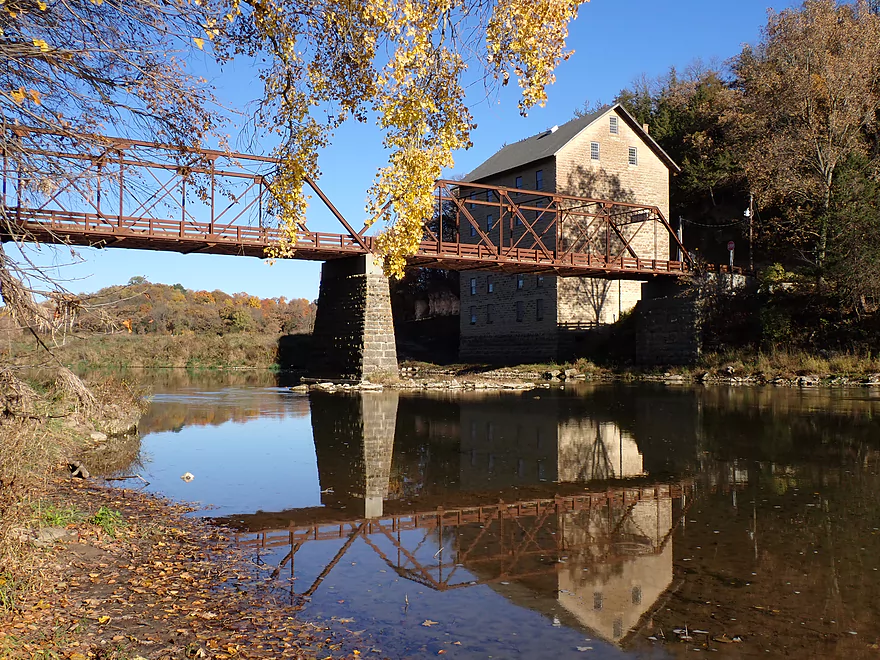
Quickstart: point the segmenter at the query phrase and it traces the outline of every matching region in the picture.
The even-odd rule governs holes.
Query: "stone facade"
[[[560,359],[560,334],[615,322],[641,299],[641,282],[584,277],[560,278],[545,274],[539,289],[535,275],[525,275],[525,286],[517,287],[517,276],[479,272],[462,272],[460,282],[460,359],[471,361],[540,361]],[[598,115],[551,156],[471,181],[491,185],[561,193],[658,207],[668,217],[670,163],[661,158],[639,131],[630,126],[631,119],[617,105]],[[647,219],[621,230],[639,257],[666,260],[670,257],[669,233],[659,220]],[[502,227],[498,220],[502,213],[487,205],[469,204],[468,211],[495,244],[502,235],[507,246],[528,231],[512,218]],[[481,238],[466,224],[461,225],[461,241],[477,243]],[[570,241],[579,233],[577,224],[571,220],[559,240]],[[551,230],[541,237],[547,249],[555,249],[555,231]],[[540,235],[553,219],[538,220],[534,230]],[[588,248],[604,253],[604,237]],[[495,289],[490,292],[485,281],[492,276]],[[598,144],[599,159],[593,158],[593,143]],[[612,117],[616,118],[617,133],[611,131]],[[612,242],[621,250],[624,245],[616,238]],[[472,289],[471,280],[477,279],[476,291]],[[532,247],[531,236],[523,247]],[[632,154],[637,164],[630,164]],[[515,201],[519,194],[512,191]]]
[[[378,372],[396,373],[398,368],[388,280],[384,275],[380,263],[371,255],[327,261],[323,265],[313,336],[313,354],[309,372],[316,377],[360,380]]]
[[[701,335],[701,302],[695,290],[681,292],[675,291],[671,286],[653,285],[645,285],[643,297],[636,309],[636,362],[641,365],[686,365],[695,363],[700,356],[702,348]]]

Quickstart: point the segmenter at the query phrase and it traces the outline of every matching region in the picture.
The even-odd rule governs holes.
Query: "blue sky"
[[[518,140],[570,119],[585,102],[610,101],[618,91],[643,73],[653,78],[674,66],[682,68],[695,59],[724,61],[740,51],[742,44],[757,41],[769,8],[779,10],[796,3],[765,0],[678,0],[662,3],[650,0],[594,0],[582,6],[568,41],[575,54],[557,70],[557,82],[550,89],[546,108],[536,108],[524,119],[517,113],[517,87],[511,84],[499,97],[488,100],[478,88],[469,98],[478,127],[472,137],[475,147],[457,155],[454,173],[467,173],[505,143]],[[220,289],[230,292],[245,291],[253,295],[316,298],[320,274],[319,262],[283,261],[271,266],[255,258],[184,255],[123,249],[79,250],[81,262],[60,269],[67,288],[75,292],[88,292],[141,275],[153,282],[180,283],[191,289]],[[361,226],[366,192],[378,168],[384,164],[380,130],[373,124],[350,124],[338,132],[333,143],[321,154],[322,188],[353,225]],[[226,105],[244,109],[247,101],[260,93],[256,70],[245,61],[226,66],[220,73],[210,69],[207,60],[191,62],[192,68],[211,78]],[[43,265],[71,263],[70,251],[43,247],[35,259]],[[328,226],[311,226],[315,229],[335,231]]]

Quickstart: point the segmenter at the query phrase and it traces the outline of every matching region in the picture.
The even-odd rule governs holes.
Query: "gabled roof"
[[[471,172],[464,178],[464,182],[474,182],[554,156],[586,128],[613,111],[620,116],[667,166],[671,170],[676,173],[681,172],[679,167],[621,104],[606,105],[595,112],[574,119],[553,130],[548,130],[515,143],[505,146]]]

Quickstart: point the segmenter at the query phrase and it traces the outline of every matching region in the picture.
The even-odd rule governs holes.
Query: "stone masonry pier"
[[[370,254],[328,261],[323,264],[313,337],[313,354],[310,359],[310,375],[321,378],[361,380],[378,373],[397,374],[398,366],[388,282],[377,259]]]

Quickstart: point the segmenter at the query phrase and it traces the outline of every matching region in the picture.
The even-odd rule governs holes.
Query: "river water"
[[[270,582],[268,604],[299,605],[303,616],[355,632],[363,657],[564,658],[664,657],[711,652],[730,657],[877,657],[880,634],[880,395],[869,389],[807,390],[780,388],[589,384],[528,392],[292,394],[269,374],[186,374],[161,371],[150,377],[155,394],[142,424],[141,450],[135,468],[151,482],[148,489],[178,500],[200,502],[201,512],[237,529],[237,540]]]

